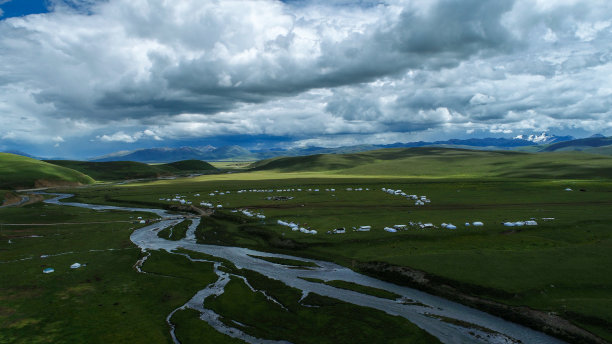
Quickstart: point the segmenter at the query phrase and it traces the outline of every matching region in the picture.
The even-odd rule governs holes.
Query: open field
[[[612,289],[612,273],[609,252],[612,247],[612,239],[609,227],[612,217],[608,210],[612,205],[612,182],[603,180],[566,180],[492,179],[476,180],[468,178],[454,179],[437,178],[419,179],[373,176],[366,178],[345,178],[327,173],[310,173],[308,178],[296,178],[298,173],[267,172],[216,175],[190,179],[130,185],[101,190],[89,189],[79,190],[78,199],[120,204],[141,204],[167,206],[168,202],[158,200],[179,194],[196,203],[207,202],[224,206],[204,222],[205,243],[241,246],[333,261],[359,270],[368,263],[377,262],[423,271],[431,278],[451,285],[464,292],[508,305],[523,306],[556,313],[605,338],[611,339],[612,307],[608,290]],[[404,198],[382,192],[382,187],[403,190],[410,194],[425,195],[432,203],[421,207]],[[397,233],[384,232],[383,227],[410,223],[433,223],[438,228],[426,229],[411,228]],[[304,234],[276,224],[277,220],[291,221],[318,231],[317,235]],[[505,227],[501,222],[533,219],[539,223],[533,227]],[[265,219],[249,218],[228,209],[245,209],[265,215]],[[338,226],[347,228],[347,234],[325,234]],[[274,189],[273,193],[257,192],[236,193],[246,189]],[[371,232],[356,232],[351,229],[364,225],[372,226]],[[294,196],[289,200],[268,200],[269,195]],[[465,227],[465,222],[483,221],[484,227]],[[440,223],[453,223],[457,230],[442,229]],[[303,191],[279,192],[275,190],[299,188]],[[391,278],[381,273],[380,278]]]
[[[452,151],[443,154],[435,165],[435,156],[420,157],[433,172],[430,177],[413,178],[408,166],[406,176],[384,175],[392,161],[354,167],[345,171],[362,169],[362,175],[344,175],[333,169],[302,172],[262,171],[214,175],[111,186],[106,185],[68,190],[76,195],[73,199],[90,203],[167,208],[179,204],[171,199],[180,198],[200,207],[200,203],[212,204],[216,211],[209,217],[204,217],[195,235],[201,243],[243,247],[331,261],[380,278],[437,293],[436,285],[445,285],[454,293],[513,307],[526,307],[562,317],[606,340],[612,340],[612,257],[612,232],[609,225],[612,221],[612,180],[601,177],[611,161],[588,155],[578,160],[564,154],[545,156],[538,161],[556,161],[556,168],[542,167],[537,174],[546,173],[549,178],[529,177],[534,172],[523,170],[531,156],[519,153],[500,155],[509,160],[500,177],[498,161],[492,160],[469,173],[446,178],[442,175],[443,168],[456,162]],[[85,237],[85,229],[56,237],[72,238],[66,246],[52,244],[59,252],[81,241],[91,243],[82,247],[126,247],[124,251],[108,251],[105,255],[122,255],[125,262],[138,259],[140,252],[131,252],[127,240],[129,223],[99,226],[100,237]],[[7,227],[3,227],[0,243],[1,260],[13,260],[23,256],[43,254],[50,245],[26,247],[6,245]],[[226,300],[233,292],[242,299],[259,303],[235,280],[227,294],[209,305],[236,318],[234,306]],[[176,312],[177,334],[192,337],[211,330],[205,323],[193,329],[180,324],[195,324],[193,311]],[[29,209],[51,211],[51,206],[34,205],[23,208],[0,209],[0,214],[15,221],[39,220]],[[53,220],[64,222],[94,216],[83,210],[73,210],[66,214],[63,208],[54,210]],[[413,200],[383,192],[382,187],[428,198],[431,202],[418,207]],[[502,223],[533,220],[537,222],[536,226],[507,227]],[[305,234],[277,222],[294,223],[318,234]],[[94,215],[112,220],[125,219],[125,215],[105,213]],[[184,303],[195,286],[187,283],[181,296]],[[125,266],[117,280],[136,278],[128,274],[131,266]],[[153,262],[164,264],[166,254],[153,252]],[[392,234],[383,228],[402,224],[409,226]],[[41,268],[40,258],[36,265],[24,260],[29,272]],[[175,265],[155,273],[174,276]],[[345,234],[328,234],[332,229],[346,228]],[[169,303],[157,307],[163,314],[171,308]],[[365,225],[372,227],[367,233],[354,230]],[[494,313],[516,319],[496,309],[486,308]],[[43,228],[27,227],[28,233],[37,233]],[[456,229],[443,228],[441,223],[454,224]],[[52,228],[60,234],[73,228]],[[420,224],[432,223],[433,228],[421,228]],[[21,299],[8,307],[12,309],[25,300]],[[464,225],[482,221],[484,226]],[[279,264],[291,265],[289,261],[277,260]],[[360,286],[343,285],[347,289],[356,289]],[[263,326],[253,333],[266,333]],[[16,288],[14,282],[1,288]],[[414,276],[428,282],[418,284]],[[575,164],[584,168],[576,173]],[[495,170],[494,177],[484,176]],[[183,303],[177,301],[171,304],[176,307]]]
[[[139,273],[132,267],[144,254],[129,241],[137,217],[151,217],[147,213],[103,212],[37,203],[26,207],[0,209],[0,273],[3,277],[0,281],[0,342],[21,343],[43,342],[64,343],[84,342],[93,343],[123,342],[138,343],[165,343],[170,341],[170,329],[166,322],[166,316],[189,300],[196,292],[217,279],[211,262],[192,262],[184,256],[158,251],[152,252],[141,268],[144,273]],[[269,310],[267,329],[245,328],[245,332],[269,338],[291,334],[292,338],[308,338],[308,342],[337,342],[336,337],[343,334],[335,330],[333,337],[324,329],[339,328],[349,332],[366,331],[369,335],[352,342],[370,343],[372,338],[382,338],[376,332],[382,322],[393,323],[395,330],[384,336],[399,343],[436,342],[434,338],[402,318],[390,316],[381,312],[336,301],[312,309],[298,303],[300,294],[277,281],[273,281],[248,270],[239,270],[225,262],[225,266],[238,276],[244,276],[260,291],[254,292],[239,287],[228,289],[226,294],[214,301],[220,308],[219,313],[231,320],[236,309],[251,308],[251,313],[245,313],[239,318],[246,324],[260,322],[260,310]],[[176,313],[171,319],[176,328],[177,337],[182,343],[198,342],[204,334],[210,343],[241,342],[221,334],[199,319],[199,314],[187,309]],[[298,320],[310,322],[310,327],[287,321],[287,312],[262,297],[262,290],[283,300]],[[187,254],[196,259],[215,259],[214,257],[182,250],[180,254]],[[276,333],[270,329],[283,322],[287,322],[286,332]],[[43,274],[42,270],[49,267],[56,269],[52,274]],[[70,265],[76,262],[83,264],[79,269],[71,269]],[[311,337],[313,326],[319,335]],[[181,223],[173,229],[183,228]]]
[[[196,266],[208,266],[203,263],[193,263],[182,257],[154,251],[143,269],[151,274],[139,274],[131,267],[143,254],[129,241],[133,219],[146,213],[98,212],[83,209],[39,204],[24,207],[0,209],[0,276],[0,342],[5,343],[145,342],[164,343],[170,340],[164,319],[166,314],[186,301],[204,284],[209,283],[216,278],[211,268],[201,269]],[[56,272],[46,275],[41,272],[45,267],[53,267]],[[75,262],[87,265],[77,269],[68,268]],[[46,225],[53,223],[75,223],[60,225]],[[7,224],[26,224],[21,227]]]

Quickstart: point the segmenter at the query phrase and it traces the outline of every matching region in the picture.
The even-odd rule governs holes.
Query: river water
[[[375,279],[355,272],[347,268],[328,262],[272,253],[262,252],[244,248],[198,244],[195,237],[195,230],[199,222],[199,218],[193,219],[184,239],[177,241],[166,240],[157,236],[159,231],[184,220],[182,216],[168,213],[164,210],[122,207],[65,202],[60,201],[73,196],[66,194],[55,194],[56,198],[46,200],[45,203],[86,208],[96,210],[113,210],[147,212],[154,213],[163,220],[134,231],[130,240],[144,251],[164,249],[170,252],[179,247],[229,260],[239,268],[246,268],[282,282],[289,286],[302,290],[304,296],[312,292],[354,304],[381,310],[389,314],[402,316],[445,343],[521,343],[538,344],[563,342],[538,331],[513,323],[469,307],[410,288],[400,286]],[[219,316],[210,310],[204,308],[203,301],[209,296],[222,294],[225,285],[229,280],[228,274],[218,270],[219,263],[215,263],[215,271],[219,277],[218,281],[208,286],[204,286],[191,300],[178,309],[190,308],[199,311],[202,319],[221,332],[251,343],[281,343],[253,337],[235,328],[231,328],[220,321]],[[302,277],[326,280],[341,280],[381,289],[398,294],[411,302],[405,302],[380,298],[323,284],[306,281]],[[278,257],[315,263],[319,267],[304,269],[299,269],[269,262],[251,256]],[[442,321],[438,316],[476,325],[465,327],[450,322]],[[174,342],[179,343],[175,336],[170,314],[167,319],[172,331]]]

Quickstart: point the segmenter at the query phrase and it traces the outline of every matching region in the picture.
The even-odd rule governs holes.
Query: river
[[[328,262],[272,253],[262,252],[244,248],[198,244],[195,237],[195,230],[199,222],[199,218],[195,218],[190,226],[184,239],[177,241],[166,240],[157,236],[159,231],[184,220],[184,217],[171,214],[161,209],[147,209],[65,202],[60,201],[73,196],[68,194],[52,194],[58,197],[45,200],[46,203],[100,210],[113,210],[147,212],[154,213],[163,220],[133,231],[130,240],[144,251],[164,249],[170,252],[179,247],[229,260],[239,268],[246,268],[282,282],[289,286],[302,290],[304,296],[312,292],[354,304],[381,310],[389,314],[401,316],[433,335],[444,343],[523,343],[538,344],[563,342],[545,334],[469,307],[407,287],[400,286],[363,275],[341,266]],[[222,294],[225,285],[229,280],[228,274],[218,269],[220,263],[215,263],[215,271],[220,278],[213,284],[206,286],[189,301],[178,309],[190,308],[199,311],[202,319],[221,332],[251,343],[280,343],[253,337],[237,329],[224,325],[213,311],[204,308],[203,301],[209,296]],[[380,298],[323,284],[306,281],[302,277],[326,280],[340,280],[386,290],[400,295],[412,301],[410,303]],[[278,257],[315,263],[318,267],[305,269],[299,269],[266,261],[252,256]],[[475,325],[466,327],[442,320],[438,316]],[[167,321],[171,328],[173,340],[178,343],[171,320],[172,314],[168,314]],[[142,265],[146,258],[136,264]]]

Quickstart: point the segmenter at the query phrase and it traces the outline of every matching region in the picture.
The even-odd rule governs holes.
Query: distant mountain
[[[118,161],[132,161],[149,163],[170,162],[185,160],[209,160],[238,159],[251,160],[256,157],[249,151],[239,146],[226,146],[218,148],[211,146],[204,147],[154,148],[119,152],[92,159],[90,160],[95,162]]]
[[[344,154],[355,153],[385,148],[405,148],[435,146],[462,148],[484,150],[506,150],[518,147],[533,146],[542,143],[560,142],[573,139],[571,136],[559,136],[543,134],[511,138],[453,139],[442,141],[427,142],[423,141],[382,145],[360,145],[331,148],[321,147],[311,147],[282,149],[278,148],[258,150],[248,150],[240,146],[234,145],[215,148],[211,146],[199,147],[157,148],[118,152],[92,159],[91,161],[132,161],[152,163],[157,162],[170,162],[182,160],[200,160],[211,161],[230,160],[237,161],[260,160],[283,156],[302,156],[320,154]]]

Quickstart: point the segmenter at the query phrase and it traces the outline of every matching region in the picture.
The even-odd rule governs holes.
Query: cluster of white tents
[[[278,192],[276,193],[289,192],[319,192],[323,191],[328,192],[336,192],[336,188],[327,188],[323,189],[315,188],[287,188],[283,189],[242,189],[234,192],[240,194],[249,192],[254,193],[271,193]],[[209,193],[208,196],[217,196],[221,195],[231,194],[231,191],[222,191],[216,190]],[[357,187],[347,187],[345,191],[369,191],[369,188]],[[194,196],[200,196],[198,193]],[[159,200],[164,200],[163,198]]]
[[[369,225],[361,225],[363,226],[356,227],[352,227],[353,231],[362,232],[368,232],[373,228]],[[346,228],[344,227],[341,227],[334,229],[327,232],[329,234],[345,234],[346,232]]]
[[[199,203],[201,204],[199,205],[211,208],[215,208],[214,207],[213,203],[203,201]]]
[[[210,196],[222,195],[229,194],[232,192],[230,191],[221,191],[215,190],[215,191],[208,194]],[[198,193],[197,195],[199,195]]]
[[[200,206],[204,206],[210,208],[222,208],[224,207],[220,204],[216,205],[212,204],[214,203],[202,201],[201,203],[200,201]]]
[[[252,212],[251,211],[244,209],[240,210],[240,212],[248,217],[255,217],[260,219],[264,219],[266,218],[264,214]]]
[[[534,220],[530,220],[526,221],[517,221],[513,222],[509,221],[503,223],[504,226],[508,227],[512,227],[519,226],[517,227],[524,226],[536,226],[539,224]]]
[[[403,191],[400,189],[396,190],[382,187],[382,191],[392,195],[404,197],[404,198],[414,200],[416,206],[421,206],[431,202],[432,201],[427,198],[427,196],[420,196],[413,194],[408,194]]]
[[[395,225],[391,227],[384,227],[385,231],[394,233],[401,230],[407,230],[409,226],[421,229],[439,228],[432,223],[414,222],[410,221],[407,225]],[[479,227],[484,226],[484,223],[480,221],[475,221],[471,223],[469,222],[464,223],[466,228],[472,226]],[[457,229],[457,226],[451,223],[442,223],[440,226],[441,228],[450,229],[452,230]]]
[[[319,233],[315,230],[302,227],[297,224],[292,222],[288,222],[281,220],[277,220],[277,223],[282,226],[286,226],[291,228],[292,231],[298,231],[307,234],[316,234]]]
[[[180,195],[176,194],[178,195],[173,196],[173,198],[159,198],[160,201],[175,202],[177,202],[183,205],[191,205],[192,203],[191,201],[184,199],[187,197],[185,196]]]

